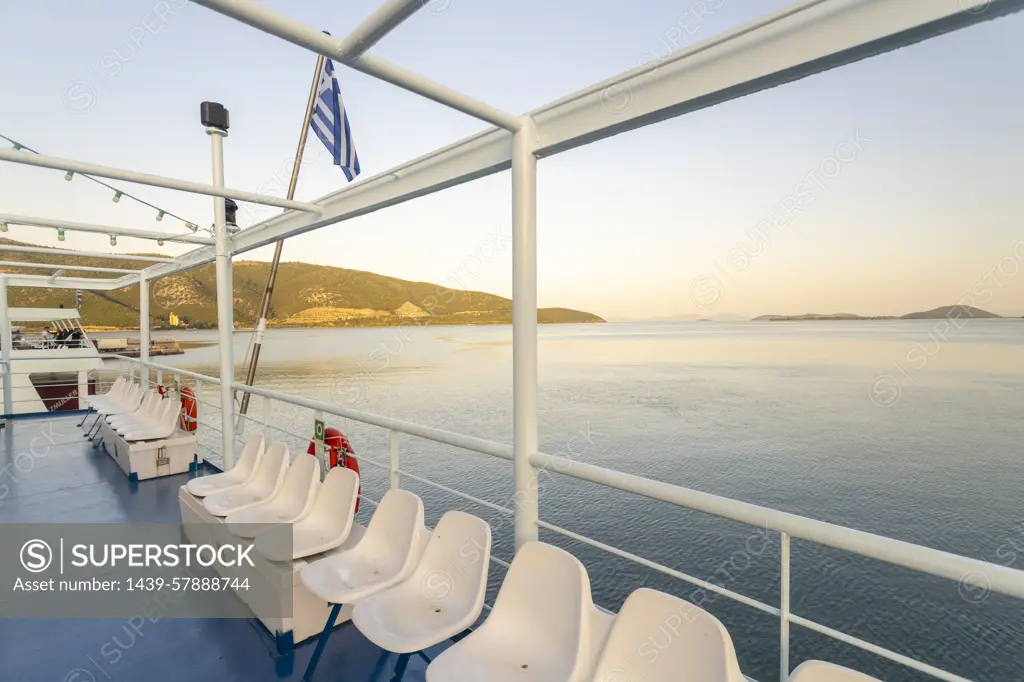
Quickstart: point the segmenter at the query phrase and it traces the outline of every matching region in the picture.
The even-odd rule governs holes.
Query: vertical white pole
[[[326,434],[319,434],[316,426],[314,429],[314,454],[320,464],[321,478],[323,480],[330,468],[330,462],[325,456],[325,448],[323,438]],[[313,414],[315,423],[324,421],[324,416],[323,412],[319,410],[315,410]]]
[[[390,466],[390,489],[396,489],[400,488],[399,460],[399,441],[397,432],[389,429]]]
[[[529,459],[538,449],[537,382],[538,363],[537,354],[537,247],[536,243],[537,189],[536,126],[532,118],[524,117],[520,128],[514,135],[512,160],[513,286],[513,386],[515,517],[514,526],[515,546],[517,550],[526,542],[537,539],[539,509],[536,471]]]
[[[139,293],[140,353],[140,382],[144,389],[148,389],[150,372],[148,364],[150,360],[150,295],[149,282],[144,272],[140,274]]]
[[[0,281],[0,345],[2,345],[2,360],[6,369],[3,378],[3,414],[9,416],[13,414],[12,378],[11,351],[13,341],[12,336],[11,321],[9,317],[8,296],[8,279],[4,276]]]
[[[232,468],[235,460],[234,443],[234,399],[232,387],[234,379],[233,336],[233,285],[231,279],[231,260],[230,241],[226,228],[225,199],[215,196],[214,205],[216,252],[216,275],[220,364],[220,391],[222,418],[222,447],[223,467],[225,471]],[[207,131],[212,140],[213,184],[218,187],[224,187],[223,140],[227,131],[208,126]]]
[[[781,583],[780,588],[781,592],[780,605],[780,682],[787,682],[789,678],[789,645],[790,585],[790,538],[788,534],[781,533]]]

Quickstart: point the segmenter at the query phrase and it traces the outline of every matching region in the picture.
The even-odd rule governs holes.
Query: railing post
[[[156,370],[156,385],[159,386],[163,386],[163,380],[162,371],[160,370]]]
[[[12,379],[11,348],[13,341],[13,337],[9,315],[8,298],[8,281],[6,277],[0,277],[0,344],[3,348],[0,352],[5,369],[2,381],[3,391],[3,410],[5,418],[9,418],[13,413]]]
[[[786,533],[782,533],[781,537],[780,608],[780,682],[788,682],[789,676],[789,650],[790,640],[789,636],[790,596],[790,536]]]
[[[149,368],[147,364],[150,360],[150,295],[149,282],[144,271],[140,273],[139,292],[140,353],[140,381],[144,389],[149,389]]]
[[[537,188],[536,125],[531,117],[523,117],[520,129],[514,133],[512,161],[513,315],[513,391],[515,515],[514,526],[515,546],[517,550],[525,543],[538,538],[539,507],[536,470],[530,460],[538,448],[537,381],[537,244],[536,240]]]
[[[323,481],[329,468],[329,462],[325,460],[324,451],[325,453],[324,442],[325,435],[324,430],[323,412],[320,410],[314,410],[314,450],[315,456],[320,464],[321,478]]]
[[[399,460],[399,444],[398,433],[392,429],[389,429],[390,468],[390,489],[396,489],[400,488]]]
[[[201,423],[201,418],[205,410],[202,399],[203,393],[203,382],[197,378],[195,382],[196,418],[196,429],[197,443],[200,436],[199,431],[199,426]]]
[[[233,309],[232,258],[230,238],[226,226],[226,206],[224,197],[214,197],[215,259],[219,342],[220,377],[220,394],[223,470],[228,470],[233,467],[235,459],[234,432],[235,428],[234,409]],[[213,168],[213,186],[224,188],[223,140],[228,135],[226,116],[222,127],[211,125],[205,129],[211,139]]]
[[[132,361],[129,365],[129,379],[133,384],[135,380],[135,365]]]

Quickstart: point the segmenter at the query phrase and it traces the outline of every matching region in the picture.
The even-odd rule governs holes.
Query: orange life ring
[[[181,412],[179,420],[179,426],[183,431],[192,432],[196,431],[197,427],[197,403],[194,391],[189,387],[185,387],[181,389]]]
[[[328,450],[330,468],[342,466],[351,470],[358,474],[360,473],[358,462],[354,454],[354,450],[346,436],[338,429],[328,426],[324,431],[324,442]],[[307,454],[315,455],[315,442],[311,441],[307,449]],[[357,497],[355,510],[358,511],[360,501]],[[359,490],[361,494],[361,485]]]

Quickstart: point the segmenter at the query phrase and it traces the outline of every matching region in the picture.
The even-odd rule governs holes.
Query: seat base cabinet
[[[177,430],[170,438],[148,441],[128,442],[105,422],[100,427],[103,449],[132,480],[143,480],[179,474],[188,472],[196,451],[196,436]]]

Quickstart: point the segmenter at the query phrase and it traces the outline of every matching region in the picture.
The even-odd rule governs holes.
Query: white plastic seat
[[[838,665],[818,660],[809,660],[797,667],[790,676],[790,682],[882,682],[876,678],[867,675]]]
[[[151,391],[146,394],[137,410],[130,413],[113,415],[107,418],[107,423],[116,430],[137,425],[148,425],[154,422],[161,410],[163,401],[156,391]]]
[[[168,438],[177,430],[179,412],[177,400],[165,399],[161,404],[157,421],[130,427],[126,427],[122,430],[118,430],[126,441],[154,440]]]
[[[593,660],[590,644],[590,612],[592,605],[589,579],[585,568],[574,556],[552,545],[535,541],[524,544],[518,551],[509,569],[490,614],[480,627],[439,655],[426,669],[427,682],[579,682],[585,679]]]
[[[301,452],[290,465],[280,493],[272,499],[253,507],[229,515],[226,520],[229,530],[237,536],[250,538],[256,536],[260,530],[278,524],[291,524],[300,520],[310,513],[320,487],[319,472],[319,462],[315,457]]]
[[[671,595],[648,588],[640,588],[630,595],[615,618],[591,678],[598,682],[609,679],[651,682],[744,682],[731,638],[724,625],[709,613],[690,603]],[[624,678],[620,672],[627,671]]]
[[[96,407],[119,396],[123,396],[129,386],[124,377],[119,375],[105,394],[86,396],[84,400],[87,406],[92,409],[96,409]]]
[[[269,445],[251,479],[243,485],[224,491],[214,493],[205,497],[203,503],[206,510],[214,516],[226,516],[250,508],[274,498],[281,491],[289,466],[289,453],[286,445],[279,443]]]
[[[449,511],[443,515],[434,530],[415,570],[409,578],[384,591],[357,602],[352,614],[352,621],[362,634],[379,647],[394,653],[413,653],[429,648],[465,631],[479,618],[483,608],[491,550],[491,529],[487,523],[475,516],[459,511]]]
[[[221,473],[192,479],[187,485],[188,492],[196,497],[204,497],[213,493],[227,491],[247,483],[253,476],[263,456],[265,447],[265,439],[263,433],[253,433],[247,440],[242,452],[232,469]]]
[[[350,604],[387,589],[408,577],[417,565],[425,533],[423,504],[420,498],[411,492],[393,488],[385,494],[375,511],[363,536],[353,548],[310,563],[302,568],[300,576],[305,586],[319,598],[334,604]]]
[[[359,475],[346,467],[335,467],[329,471],[316,496],[309,514],[292,525],[292,542],[290,547],[284,547],[272,538],[264,538],[257,534],[255,543],[256,551],[268,559],[275,561],[286,561],[322,553],[339,547],[348,539],[353,525],[359,484]]]
[[[96,410],[102,415],[128,414],[137,410],[143,399],[145,391],[137,384],[132,384],[122,398],[111,401],[110,404],[105,404]]]

